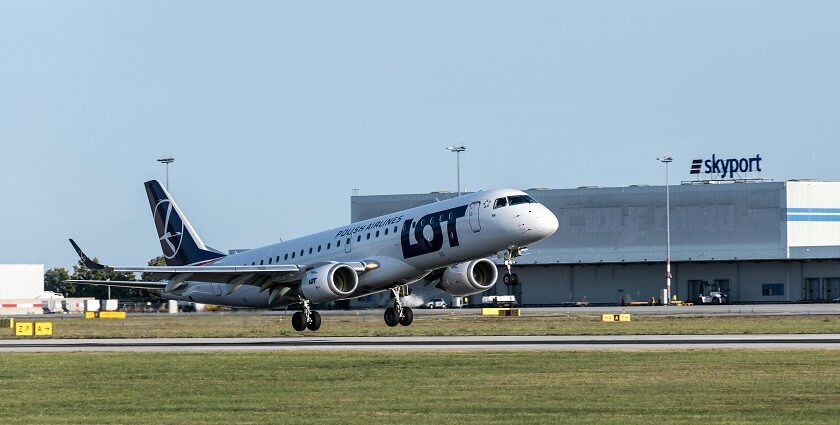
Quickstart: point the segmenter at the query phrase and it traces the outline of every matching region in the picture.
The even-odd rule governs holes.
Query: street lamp
[[[463,144],[459,146],[450,146],[445,149],[456,153],[457,161],[457,190],[458,196],[461,196],[461,190],[460,167],[460,153],[466,150],[465,146]]]
[[[169,189],[169,164],[175,161],[173,160],[176,160],[172,157],[165,157],[167,158],[161,158],[156,160],[159,162],[165,164],[166,172],[166,186],[167,192]]]
[[[663,305],[669,305],[671,296],[671,281],[672,277],[671,270],[671,259],[670,246],[671,242],[670,231],[670,201],[669,178],[669,165],[673,160],[672,155],[666,154],[661,157],[657,158],[657,160],[665,164],[665,175],[666,197],[666,298],[663,302]]]

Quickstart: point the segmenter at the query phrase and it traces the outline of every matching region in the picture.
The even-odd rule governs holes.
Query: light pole
[[[458,196],[461,196],[461,190],[460,167],[460,153],[466,150],[465,146],[463,144],[459,146],[450,146],[445,149],[456,153],[457,161],[457,192]]]
[[[666,298],[663,302],[663,305],[669,305],[671,296],[671,281],[672,277],[671,270],[671,260],[670,245],[671,241],[670,232],[670,201],[669,178],[669,165],[673,160],[672,155],[666,154],[656,159],[665,164],[666,208]]]
[[[173,160],[176,160],[172,157],[165,157],[167,158],[161,158],[156,160],[159,162],[165,164],[166,172],[166,186],[167,192],[169,189],[169,164],[175,161]]]

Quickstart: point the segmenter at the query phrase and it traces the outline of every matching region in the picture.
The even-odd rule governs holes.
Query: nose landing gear
[[[321,323],[321,316],[317,311],[311,310],[311,304],[309,300],[301,298],[301,302],[303,305],[303,311],[295,312],[292,318],[292,325],[294,330],[300,332],[306,329],[313,331],[319,330]]]
[[[515,285],[519,283],[519,278],[516,273],[512,273],[511,269],[514,262],[513,258],[523,255],[521,248],[508,248],[504,255],[504,264],[508,272],[503,276],[503,283],[506,285]]]
[[[411,308],[402,306],[400,299],[400,294],[402,291],[403,286],[399,286],[391,289],[390,290],[394,298],[394,306],[386,308],[384,314],[384,323],[390,327],[394,327],[398,325],[409,326],[413,321],[413,312]]]

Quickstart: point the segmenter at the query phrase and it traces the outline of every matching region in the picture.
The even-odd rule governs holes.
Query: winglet
[[[97,270],[106,268],[107,267],[90,259],[81,249],[75,242],[73,239],[68,239],[77,253],[83,262],[86,267],[91,270]]]

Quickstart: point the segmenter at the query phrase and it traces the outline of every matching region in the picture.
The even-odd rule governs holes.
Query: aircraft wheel
[[[299,332],[305,330],[307,326],[305,320],[303,312],[295,312],[292,317],[292,325],[295,331]]]
[[[399,318],[399,324],[403,326],[410,326],[413,321],[413,312],[411,308],[407,307],[403,307],[403,317]]]
[[[506,273],[503,277],[503,283],[506,285],[511,285],[511,276],[513,275]]]
[[[514,273],[510,275],[510,283],[511,285],[515,285],[519,283],[519,279],[518,274]]]
[[[316,311],[311,311],[310,316],[311,321],[306,326],[309,330],[313,331],[317,331],[320,328],[321,324],[321,318],[320,314]]]
[[[716,297],[712,299],[712,304],[721,304],[721,299]]]
[[[384,316],[385,323],[390,327],[398,326],[399,322],[397,315],[396,309],[393,307],[389,307],[385,309]]]

